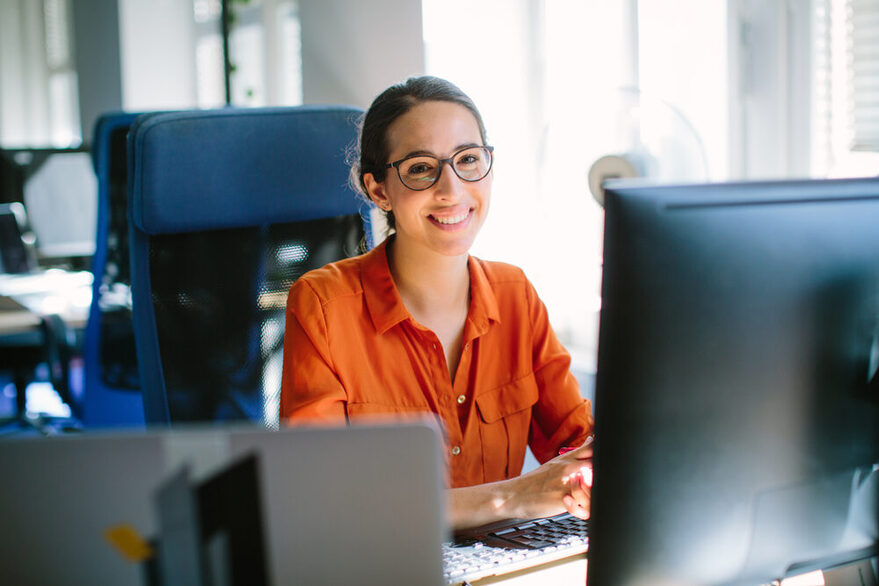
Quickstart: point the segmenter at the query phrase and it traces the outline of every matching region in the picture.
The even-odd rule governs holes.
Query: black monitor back
[[[644,584],[757,584],[782,576],[876,554],[879,444],[879,340],[879,179],[630,187],[620,183],[607,190],[603,284],[596,397],[596,444],[589,571],[589,586]]]

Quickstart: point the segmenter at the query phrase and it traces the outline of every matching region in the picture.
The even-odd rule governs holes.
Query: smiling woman
[[[491,152],[486,148],[473,148],[482,141],[478,124],[468,109],[454,102],[432,100],[419,103],[395,120],[386,130],[390,147],[389,157],[396,162],[388,164],[397,168],[397,176],[378,182],[373,173],[364,173],[363,182],[368,196],[380,209],[393,213],[399,248],[406,252],[394,254],[419,255],[432,249],[450,257],[459,257],[458,263],[467,261],[461,255],[468,251],[487,216],[491,190],[490,162]],[[477,173],[467,168],[473,155],[461,155],[470,151],[483,152],[483,162]],[[457,167],[463,167],[476,178],[462,180]],[[443,156],[456,173],[441,173],[445,163],[438,162]],[[411,258],[412,262],[421,265],[422,258]]]
[[[584,518],[589,514],[589,485],[580,470],[590,465],[591,408],[570,371],[570,357],[552,331],[544,305],[520,269],[503,263],[483,261],[468,254],[488,214],[493,180],[492,155],[480,114],[471,100],[454,85],[436,77],[418,77],[388,89],[376,98],[363,120],[358,159],[351,172],[364,195],[388,215],[394,232],[371,252],[309,272],[294,283],[288,298],[280,416],[288,422],[343,421],[378,415],[404,417],[416,414],[433,414],[445,431],[451,526],[473,526],[506,518],[547,516],[567,511]],[[528,446],[543,465],[521,476]],[[557,456],[561,448],[583,444],[582,448]]]

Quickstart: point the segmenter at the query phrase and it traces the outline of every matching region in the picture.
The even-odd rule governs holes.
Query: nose
[[[436,196],[442,198],[458,197],[463,191],[464,185],[464,181],[458,177],[454,169],[450,160],[442,161],[439,175],[434,185]],[[444,167],[448,164],[448,170]]]

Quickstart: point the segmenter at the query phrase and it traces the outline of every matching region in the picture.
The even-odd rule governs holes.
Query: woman
[[[367,254],[328,265],[298,278],[288,297],[280,418],[289,422],[344,420],[366,415],[435,413],[444,425],[449,475],[449,521],[454,528],[465,528],[512,517],[529,518],[568,512],[585,519],[589,514],[592,414],[569,370],[570,358],[550,328],[545,307],[520,269],[501,263],[485,262],[467,254],[487,215],[491,193],[493,156],[480,114],[471,100],[453,84],[435,77],[419,77],[389,88],[376,98],[364,118],[359,144],[359,158],[351,170],[362,192],[386,214],[393,234]],[[543,465],[520,476],[527,444]],[[583,444],[580,448],[557,457],[558,452]]]

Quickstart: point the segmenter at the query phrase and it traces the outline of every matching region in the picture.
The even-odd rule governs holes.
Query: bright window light
[[[588,372],[595,369],[604,212],[589,192],[588,171],[597,158],[629,149],[634,126],[652,130],[657,145],[683,141],[698,145],[688,151],[687,167],[706,168],[705,159],[722,161],[711,165],[716,173],[726,170],[726,29],[724,0],[693,0],[672,4],[658,0],[591,0],[484,0],[477,3],[454,0],[423,0],[424,36],[427,73],[450,79],[470,95],[482,112],[491,143],[496,149],[491,213],[471,252],[480,258],[510,262],[523,268],[547,306],[554,329],[573,355],[575,368]],[[668,28],[693,22],[694,15],[700,19],[698,35],[682,34]],[[640,43],[634,43],[632,6],[640,3]],[[641,44],[641,78],[650,88],[637,88],[637,45]],[[636,96],[648,95],[653,101],[631,109],[632,87]],[[671,158],[663,154],[658,157],[667,169]],[[687,74],[685,87],[679,87],[682,74]]]

